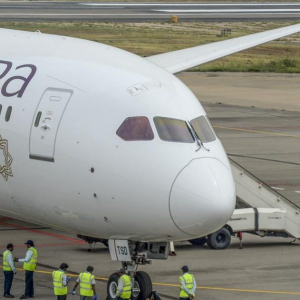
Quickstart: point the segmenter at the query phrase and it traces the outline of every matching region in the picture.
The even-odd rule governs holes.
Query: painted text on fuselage
[[[0,80],[5,79],[4,84],[0,83],[1,90],[1,94],[5,97],[11,97],[16,96],[21,99],[28,85],[34,76],[37,70],[37,66],[30,64],[26,64],[18,66],[14,69],[17,70],[27,68],[31,69],[30,73],[27,77],[21,76],[15,76],[9,77],[10,72],[13,67],[13,63],[9,61],[0,60]],[[16,80],[23,81],[23,83],[21,87],[14,91],[8,91],[8,88],[11,83]],[[3,67],[4,65],[4,69],[3,71]]]

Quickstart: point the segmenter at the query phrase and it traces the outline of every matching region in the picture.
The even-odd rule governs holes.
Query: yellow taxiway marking
[[[286,137],[290,137],[300,139],[300,136],[295,135],[291,135],[279,133],[263,131],[254,130],[239,128],[226,127],[220,126],[214,126],[214,128],[225,129],[238,131],[247,132],[263,134],[279,136]]]
[[[40,271],[36,270],[35,272],[45,274],[51,274],[51,276],[53,272],[45,271]],[[95,279],[108,281],[108,278],[96,277],[95,275]],[[67,276],[72,277],[78,277],[78,275],[70,274],[66,273]],[[24,270],[22,269],[16,269],[19,270]]]
[[[240,292],[257,293],[261,293],[276,294],[295,295],[300,295],[300,292],[294,292],[278,291],[274,291],[256,290],[240,289],[226,288],[214,287],[210,287],[200,286],[202,287],[197,287],[197,289],[213,290],[228,291]],[[159,283],[153,283],[154,285],[167,286],[176,287],[180,287],[180,285],[178,284]]]
[[[235,292],[257,293],[275,294],[294,295],[300,295],[300,292],[296,292],[278,291],[257,290],[239,289],[228,288],[214,287],[210,287],[200,286],[202,287],[197,287],[197,289],[212,290],[224,291]],[[179,288],[181,286],[178,284],[158,283],[153,283],[153,285],[164,286],[175,287]],[[34,272],[38,273],[47,274],[52,274],[52,272],[48,271],[41,271],[37,270]],[[95,277],[95,279],[108,281],[108,278],[99,277]],[[70,274],[66,274],[67,276],[74,277],[78,277],[78,275]],[[20,271],[24,271],[24,269],[16,268],[16,270]],[[1,269],[4,266],[0,266]]]

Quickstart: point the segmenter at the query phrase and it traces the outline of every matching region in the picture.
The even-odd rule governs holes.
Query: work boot
[[[29,297],[25,295],[23,295],[19,298],[22,299],[28,299]]]
[[[14,296],[12,295],[5,295],[4,298],[14,298]]]

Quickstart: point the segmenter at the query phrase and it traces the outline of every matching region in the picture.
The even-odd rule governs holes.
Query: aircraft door
[[[59,126],[65,110],[72,95],[73,91],[69,90],[62,89],[48,88],[42,96],[34,116],[31,128],[30,140],[29,142],[30,158],[52,162],[54,162],[55,148],[56,139],[59,128]]]

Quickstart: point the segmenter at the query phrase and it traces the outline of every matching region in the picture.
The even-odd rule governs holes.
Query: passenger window
[[[10,119],[12,110],[12,106],[9,106],[7,109],[5,117],[5,121],[8,122]]]
[[[204,143],[206,143],[211,142],[216,140],[216,137],[206,118],[203,116],[201,116],[197,118],[192,120],[191,123],[193,127],[193,128],[201,141]]]
[[[154,120],[155,125],[160,138],[165,141],[175,142],[188,143],[193,143],[194,139],[185,121],[181,120],[161,117],[155,117]]]
[[[117,135],[121,138],[126,141],[141,141],[152,140],[154,139],[154,135],[149,121],[147,117],[128,117],[122,124],[117,131]]]
[[[43,112],[39,111],[36,117],[36,119],[34,125],[36,127],[38,127],[41,117],[42,113]]]

